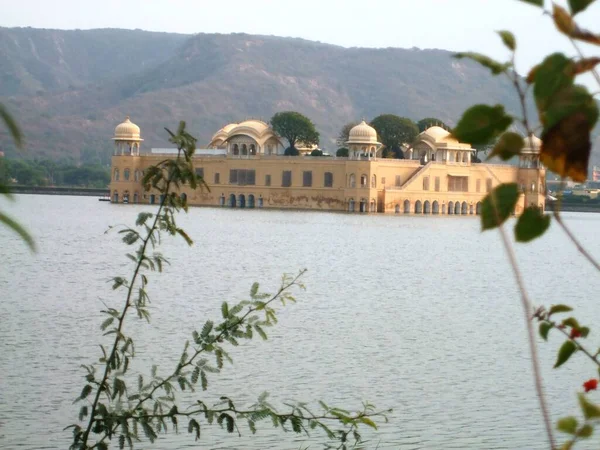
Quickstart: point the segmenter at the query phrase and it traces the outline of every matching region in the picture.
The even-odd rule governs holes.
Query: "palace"
[[[442,128],[434,126],[421,133],[414,144],[405,153],[406,159],[387,159],[378,157],[382,146],[378,141],[376,130],[363,121],[350,130],[348,143],[349,157],[309,156],[310,148],[303,148],[299,156],[283,156],[285,145],[267,123],[257,120],[248,120],[225,126],[212,137],[207,149],[198,149],[194,157],[195,170],[209,186],[209,190],[182,188],[179,194],[186,197],[189,205],[247,208],[269,208],[407,214],[431,214],[474,215],[480,213],[482,199],[498,184],[509,182],[519,183],[522,193],[514,214],[520,214],[526,206],[535,205],[545,208],[545,170],[539,162],[540,140],[534,136],[526,138],[518,166],[472,162],[473,150],[469,144],[460,143]],[[145,169],[163,160],[168,149],[142,153],[140,128],[127,118],[114,129],[115,154],[112,159],[111,202],[155,204],[161,201],[157,193],[145,192],[141,184],[142,174]]]

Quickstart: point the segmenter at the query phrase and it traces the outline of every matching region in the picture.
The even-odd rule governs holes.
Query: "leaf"
[[[596,0],[568,0],[569,5],[571,12],[573,16],[584,10],[591,4]]]
[[[573,64],[573,69],[575,74],[581,74],[590,71],[594,69],[596,65],[600,64],[600,58],[596,57],[591,57],[589,58],[584,58],[577,61]]]
[[[597,418],[600,417],[600,407],[592,403],[588,402],[584,394],[580,393],[579,396],[579,401],[584,417],[587,419]]]
[[[26,231],[24,227],[14,220],[8,216],[0,212],[0,223],[2,223],[12,230],[18,234],[21,238],[29,247],[32,252],[36,252],[36,246],[34,241],[31,235]]]
[[[577,431],[577,436],[581,438],[589,438],[593,433],[593,427],[589,424],[587,424],[583,426]]]
[[[227,318],[229,314],[229,311],[227,302],[223,302],[221,306],[221,310],[223,318]]]
[[[200,374],[202,390],[204,391],[208,390],[207,389],[208,384],[206,375],[204,371],[201,371]]]
[[[250,297],[254,298],[257,295],[259,287],[259,283],[255,282],[252,286],[250,292]]]
[[[453,55],[455,59],[461,59],[465,58],[470,59],[491,70],[493,75],[497,75],[506,71],[510,64],[503,64],[492,59],[485,55],[479,53],[471,52],[464,52]]]
[[[10,114],[4,106],[4,105],[0,104],[0,116],[8,129],[11,136],[15,144],[19,148],[23,148],[23,139],[22,134],[18,126]]]
[[[114,317],[108,317],[101,325],[101,329],[104,331],[107,327],[111,325],[114,320]]]
[[[513,119],[505,113],[504,105],[491,106],[479,104],[472,107],[465,111],[457,126],[452,131],[452,135],[461,142],[469,143],[472,145],[479,145],[486,144],[497,136],[504,132],[513,121]]]
[[[563,344],[559,350],[557,360],[553,368],[557,368],[566,362],[577,349],[577,347],[575,343],[567,339]]]
[[[488,160],[496,155],[505,161],[508,160],[515,156],[519,155],[524,146],[523,138],[519,134],[512,132],[505,132],[500,138],[487,158]]]
[[[540,156],[540,160],[548,169],[564,178],[570,178],[575,181],[585,182],[588,174],[588,167],[591,149],[591,133],[592,125],[584,113],[577,113],[564,119],[551,129],[542,135],[542,146]]]
[[[570,14],[565,9],[558,5],[553,4],[553,17],[555,25],[558,30],[569,36],[572,34],[577,27]]]
[[[558,431],[569,434],[574,434],[577,430],[578,420],[574,417],[570,416],[563,418],[559,419],[556,427]]]
[[[537,66],[533,69],[534,95],[538,109],[540,112],[545,110],[551,98],[560,90],[573,84],[575,71],[574,73],[573,62],[562,53],[555,53],[548,56]]]
[[[502,30],[497,32],[500,36],[503,42],[506,47],[513,51],[516,49],[516,40],[514,36],[510,31]]]
[[[562,325],[577,329],[581,328],[578,322],[575,318],[571,317],[568,318],[564,320],[563,319]]]
[[[482,231],[495,228],[501,225],[513,212],[519,197],[519,189],[516,183],[500,184],[482,200],[481,217]]]
[[[567,305],[561,304],[557,304],[559,305],[553,305],[549,310],[549,316],[550,316],[557,313],[569,312],[573,310],[573,308]]]
[[[539,207],[535,206],[529,206],[523,211],[516,224],[514,229],[516,241],[519,242],[529,242],[543,235],[550,225],[550,215],[545,215]]]
[[[544,5],[544,0],[520,0],[523,2],[531,4],[536,6],[543,7]]]
[[[542,322],[539,327],[539,333],[542,338],[547,341],[547,337],[550,330],[553,327],[551,323],[547,322]]]
[[[367,417],[361,417],[360,420],[363,423],[371,427],[376,430],[377,428],[376,424],[369,418]]]

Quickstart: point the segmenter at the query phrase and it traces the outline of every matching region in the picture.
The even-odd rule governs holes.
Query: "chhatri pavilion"
[[[480,212],[482,198],[498,184],[514,181],[520,185],[522,194],[515,210],[517,215],[528,205],[545,206],[545,170],[539,163],[541,141],[534,136],[524,139],[524,148],[518,165],[478,163],[473,162],[473,150],[469,144],[459,142],[445,129],[434,126],[420,133],[415,141],[404,153],[406,159],[380,158],[382,144],[378,142],[376,130],[363,121],[351,129],[347,143],[349,157],[309,156],[312,147],[302,147],[300,156],[284,156],[285,145],[268,124],[258,119],[226,125],[215,133],[206,149],[198,149],[194,157],[195,170],[209,186],[209,190],[182,187],[179,195],[186,197],[189,205],[240,208],[263,208],[298,209],[368,213],[474,215]],[[112,203],[131,203],[154,204],[160,201],[158,192],[145,192],[141,184],[142,174],[145,169],[160,162],[172,149],[141,152],[141,129],[127,118],[114,129],[115,154],[112,159],[110,191]]]

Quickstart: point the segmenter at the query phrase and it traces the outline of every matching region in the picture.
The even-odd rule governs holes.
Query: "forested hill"
[[[434,116],[452,125],[468,106],[478,102],[507,104],[510,109],[516,109],[516,98],[507,82],[502,77],[492,77],[483,69],[467,61],[453,59],[450,52],[439,50],[346,48],[299,39],[235,34],[226,35],[200,34],[192,36],[111,29],[80,31],[0,28],[0,102],[5,103],[20,123],[26,135],[28,156],[71,157],[77,160],[83,154],[110,152],[113,129],[127,114],[142,128],[145,148],[166,146],[164,126],[175,126],[180,119],[186,120],[202,146],[208,142],[212,134],[227,123],[253,117],[268,119],[277,111],[296,110],[309,116],[322,134],[322,146],[331,149],[336,135],[345,122],[392,112],[415,119]],[[14,155],[7,134],[0,134],[0,148]]]

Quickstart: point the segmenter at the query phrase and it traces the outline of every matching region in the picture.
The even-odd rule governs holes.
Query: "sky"
[[[186,33],[221,33],[242,32],[257,34],[298,37],[346,47],[367,47],[436,48],[454,51],[477,51],[501,60],[509,57],[495,30],[511,30],[515,35],[518,43],[517,70],[523,75],[547,54],[558,51],[575,56],[575,51],[567,39],[554,29],[551,18],[543,14],[541,9],[518,0],[219,0],[0,0],[0,26],[70,29],[117,28]],[[600,33],[600,0],[576,17],[581,25]],[[600,54],[600,48],[583,45],[582,49],[588,56]],[[581,80],[595,92],[600,88],[589,76]],[[557,0],[558,4],[566,6],[566,0]],[[550,0],[546,0],[546,7],[551,8]]]

